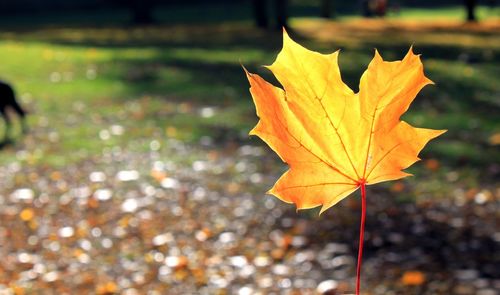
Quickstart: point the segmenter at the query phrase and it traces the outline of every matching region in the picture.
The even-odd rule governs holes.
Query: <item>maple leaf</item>
[[[274,86],[260,77],[245,70],[251,86],[250,90],[260,122],[249,132],[265,141],[289,166],[289,170],[281,176],[269,193],[288,203],[295,203],[298,210],[322,206],[322,212],[339,202],[360,187],[364,190],[364,186],[409,176],[403,170],[419,160],[418,154],[428,142],[446,131],[413,127],[400,119],[420,90],[432,81],[425,77],[420,57],[410,50],[401,61],[385,62],[377,51],[360,81],[359,92],[355,93],[342,81],[338,63],[338,51],[327,55],[311,51],[294,42],[284,30],[283,48],[274,63],[268,67],[284,88]]]

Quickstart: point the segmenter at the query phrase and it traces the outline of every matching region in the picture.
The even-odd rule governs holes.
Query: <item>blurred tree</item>
[[[268,22],[267,13],[267,5],[266,0],[253,0],[253,9],[256,26],[260,28],[267,28],[269,24]]]
[[[267,1],[265,0],[253,0],[252,3],[253,4],[254,18],[256,26],[260,28],[269,28],[268,10]],[[288,27],[287,21],[288,19],[287,9],[288,5],[287,0],[274,0],[275,27],[279,29]]]
[[[332,12],[333,0],[322,0],[321,3],[321,17],[326,18],[331,18],[332,16]]]
[[[465,4],[467,13],[467,18],[466,20],[470,22],[474,22],[477,21],[476,15],[475,13],[475,9],[477,5],[477,0],[465,0]]]
[[[289,27],[288,26],[287,21],[288,17],[287,10],[287,0],[275,0],[275,10],[277,23],[276,24],[278,29],[285,28]]]
[[[126,4],[132,13],[132,19],[133,23],[138,24],[149,24],[154,22],[152,14],[154,8],[155,0],[126,0]]]
[[[373,16],[371,7],[370,6],[370,1],[368,0],[363,0],[361,1],[362,15],[365,17],[371,17]]]

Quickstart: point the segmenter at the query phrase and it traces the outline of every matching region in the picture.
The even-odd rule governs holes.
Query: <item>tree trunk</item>
[[[477,4],[477,0],[465,0],[465,4],[467,12],[467,21],[472,22],[478,21],[477,20],[475,13],[475,9]]]
[[[370,5],[370,1],[368,0],[362,0],[361,3],[362,15],[365,17],[372,17],[373,15]]]
[[[278,29],[284,28],[288,28],[287,21],[288,17],[287,12],[287,1],[285,0],[275,0],[275,5],[276,21],[277,21],[276,25]]]
[[[331,18],[332,16],[332,0],[322,0],[321,3],[321,17],[326,18]]]
[[[260,28],[267,28],[269,24],[268,22],[267,9],[267,5],[266,0],[253,0],[253,6],[254,18],[256,26]]]
[[[153,1],[151,0],[129,0],[129,6],[131,10],[132,14],[132,19],[133,23],[138,24],[149,24],[153,23],[153,18],[152,14],[153,8]]]

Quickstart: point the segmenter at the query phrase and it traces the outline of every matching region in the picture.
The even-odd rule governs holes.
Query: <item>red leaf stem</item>
[[[365,181],[361,181],[363,182],[360,182],[362,202],[362,208],[360,226],[359,240],[358,253],[357,265],[356,284],[356,295],[360,295],[360,280],[361,274],[362,256],[363,252],[364,232],[366,212],[366,192],[365,185],[366,185]]]

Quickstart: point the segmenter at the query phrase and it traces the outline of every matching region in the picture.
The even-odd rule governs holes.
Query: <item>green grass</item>
[[[152,139],[161,141],[171,137],[194,143],[204,136],[212,136],[220,146],[233,139],[259,144],[258,140],[243,136],[257,121],[241,64],[271,80],[271,75],[258,65],[271,64],[281,45],[280,32],[267,33],[253,29],[247,21],[229,24],[183,25],[162,25],[138,28],[109,25],[100,27],[86,26],[66,28],[46,27],[31,29],[13,27],[0,33],[1,78],[13,83],[21,100],[32,113],[29,122],[32,130],[28,136],[3,150],[0,155],[0,163],[4,164],[19,160],[32,165],[59,166],[86,160],[116,146],[132,150],[145,150]],[[404,119],[419,126],[450,130],[442,138],[429,146],[423,156],[440,159],[446,171],[465,168],[481,171],[499,159],[496,146],[489,144],[489,138],[500,131],[497,115],[499,111],[497,73],[500,35],[492,27],[477,31],[465,29],[458,24],[441,27],[404,27],[405,20],[438,18],[447,22],[460,19],[460,7],[428,10],[408,9],[390,18],[404,25],[375,28],[371,24],[350,20],[344,23],[335,23],[314,19],[297,18],[292,20],[293,36],[308,47],[321,52],[330,52],[341,47],[340,64],[345,82],[354,89],[373,54],[373,48],[378,48],[385,59],[400,59],[413,43],[418,53],[422,53],[427,75],[438,84],[424,89]],[[123,126],[124,134],[113,134],[114,125]],[[480,18],[490,12],[481,7]],[[315,35],[330,32],[325,38]]]
[[[398,11],[390,11],[388,15],[390,19],[420,20],[430,20],[430,21],[438,19],[447,20],[453,20],[460,21],[465,19],[466,15],[464,6],[452,6],[448,7],[440,7],[432,9],[420,8],[408,8],[404,7]],[[479,20],[498,19],[500,16],[500,8],[498,7],[478,6],[476,13]]]

